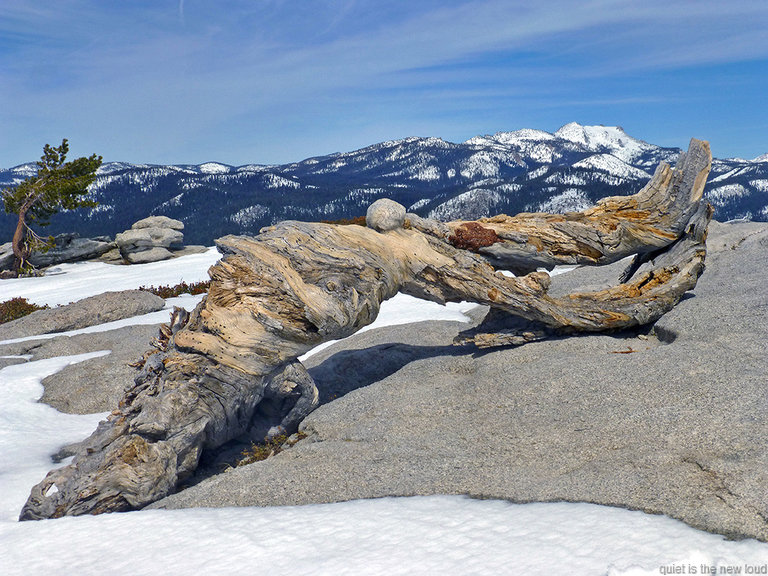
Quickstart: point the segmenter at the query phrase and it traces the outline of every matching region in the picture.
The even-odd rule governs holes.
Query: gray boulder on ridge
[[[183,248],[183,232],[184,224],[177,220],[162,216],[153,216],[141,220],[133,224],[131,229],[116,235],[115,241],[124,259],[131,264],[138,264],[165,260],[173,257],[173,251]]]

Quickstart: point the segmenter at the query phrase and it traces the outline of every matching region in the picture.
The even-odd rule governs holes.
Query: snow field
[[[558,574],[627,576],[702,573],[702,569],[715,567],[715,573],[761,573],[768,568],[768,544],[752,541],[734,542],[695,529],[666,517],[589,504],[571,503],[517,504],[452,496],[392,498],[295,507],[158,510],[18,523],[16,519],[31,489],[53,467],[50,456],[62,446],[85,438],[106,415],[69,416],[37,401],[43,392],[42,379],[70,364],[108,353],[104,351],[12,365],[0,371],[0,575],[76,574],[81,575],[230,574],[247,573],[278,575],[521,574],[533,576]],[[106,291],[207,279],[206,270],[219,258],[214,249],[204,253],[161,263],[133,266],[113,266],[90,263],[60,266],[60,275],[0,282],[0,300],[22,295],[37,303],[57,305]],[[369,328],[431,319],[466,321],[467,303],[445,307],[399,295],[383,304],[380,316]],[[176,298],[173,302],[191,309],[201,298]],[[113,327],[151,320],[139,317],[112,323]],[[152,322],[167,320],[168,309],[151,315]],[[106,325],[85,330],[105,330]]]

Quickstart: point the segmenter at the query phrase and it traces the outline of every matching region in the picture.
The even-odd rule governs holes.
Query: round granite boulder
[[[389,199],[379,199],[370,205],[367,211],[366,218],[366,223],[368,227],[381,232],[401,228],[405,220],[406,211],[405,207],[400,204]]]

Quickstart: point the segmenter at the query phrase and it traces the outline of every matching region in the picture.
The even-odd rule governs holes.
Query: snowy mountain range
[[[90,196],[100,204],[96,208],[58,214],[45,233],[77,231],[82,236],[114,235],[147,215],[165,215],[185,222],[185,242],[210,245],[214,238],[230,233],[255,234],[262,227],[284,219],[332,220],[363,215],[368,205],[378,198],[390,197],[420,215],[444,220],[537,211],[558,212],[583,210],[603,196],[632,194],[643,187],[661,160],[674,164],[681,149],[659,147],[627,135],[620,127],[584,126],[571,122],[553,133],[529,129],[478,136],[460,144],[436,138],[413,137],[375,144],[359,150],[316,157],[285,165],[248,165],[236,167],[215,162],[194,165],[139,165],[116,162],[104,163],[90,189]],[[715,208],[715,218],[722,221],[737,219],[768,221],[768,153],[753,160],[715,158],[705,194]],[[12,186],[34,173],[35,163],[0,170],[0,187]],[[0,217],[0,241],[10,239],[15,222],[11,215]]]

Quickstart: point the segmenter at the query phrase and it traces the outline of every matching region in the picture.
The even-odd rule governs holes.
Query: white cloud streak
[[[111,11],[95,0],[63,0],[42,10],[35,1],[6,0],[0,8],[0,81],[6,90],[0,97],[0,122],[7,124],[52,123],[68,128],[52,104],[65,109],[86,135],[89,117],[118,123],[129,139],[148,141],[150,135],[167,148],[180,139],[193,151],[191,140],[219,132],[219,137],[246,118],[265,119],[256,137],[268,137],[267,125],[279,130],[278,115],[308,118],[311,113],[326,115],[310,122],[343,133],[341,115],[354,124],[356,109],[362,115],[383,114],[384,124],[409,107],[441,99],[446,109],[474,99],[476,109],[488,108],[505,96],[523,104],[539,99],[548,107],[559,93],[563,103],[584,100],[569,93],[569,86],[677,69],[768,58],[768,5],[763,1],[709,1],[609,0],[532,2],[488,0],[413,3],[399,0],[381,4],[372,0],[312,2],[246,1],[212,5],[179,1],[176,10],[162,3],[138,0]],[[613,102],[670,98],[664,94],[613,94],[594,99]],[[6,151],[0,145],[0,163]]]

